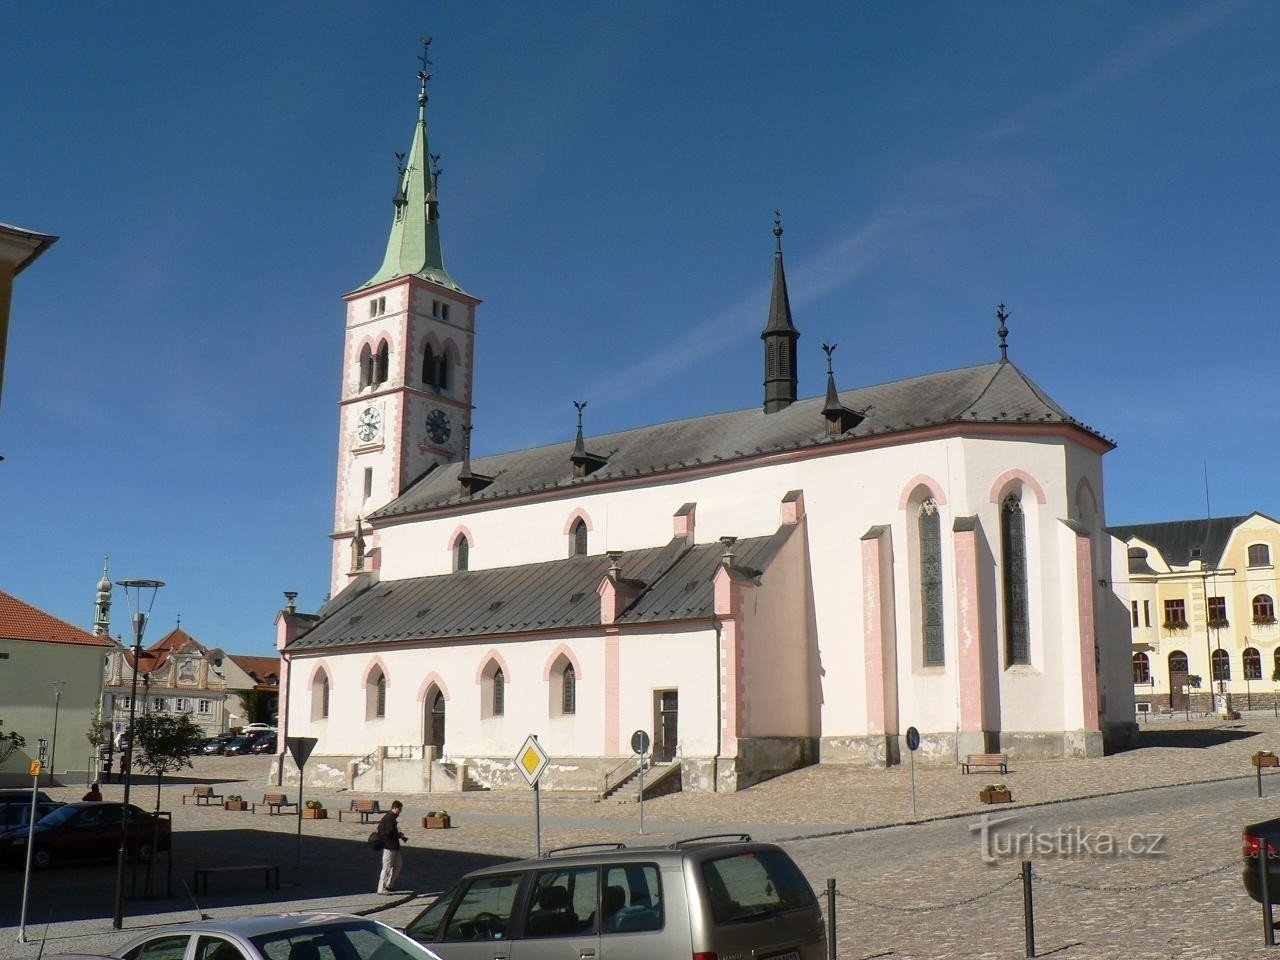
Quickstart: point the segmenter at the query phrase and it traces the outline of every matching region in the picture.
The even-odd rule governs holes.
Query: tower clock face
[[[357,436],[363,442],[371,442],[378,436],[381,425],[381,415],[375,407],[367,407],[360,415],[356,429]]]
[[[444,443],[451,436],[451,424],[448,416],[442,409],[433,409],[428,415],[426,421],[426,427],[428,435],[432,442],[439,444]]]

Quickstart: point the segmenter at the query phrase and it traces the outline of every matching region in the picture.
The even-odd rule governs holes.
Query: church
[[[445,269],[437,170],[428,146],[427,79],[423,72],[410,150],[400,170],[385,258],[369,280],[347,294],[330,598],[317,613],[299,612],[292,598],[276,620],[284,697],[280,737],[316,737],[307,780],[362,789],[426,790],[523,785],[512,758],[531,733],[551,758],[542,786],[605,793],[634,766],[633,733],[644,731],[654,773],[686,790],[732,791],[813,762],[880,765],[902,762],[907,727],[920,730],[919,761],[950,764],[970,753],[1002,750],[1016,757],[1097,756],[1135,735],[1127,602],[1112,580],[1126,570],[1123,548],[1105,533],[1103,459],[1113,443],[1069,414],[1009,359],[1003,306],[991,362],[839,391],[829,359],[825,394],[801,399],[797,381],[797,341],[784,272],[781,224],[774,219],[772,299],[761,304],[763,389],[759,407],[588,436],[556,444],[473,459],[470,448],[474,352],[481,303]]]

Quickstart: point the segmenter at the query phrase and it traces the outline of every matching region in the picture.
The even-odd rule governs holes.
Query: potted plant
[[[442,828],[446,829],[451,827],[451,817],[447,810],[437,810],[435,811],[429,811],[423,819],[423,827],[429,829],[438,828]]]
[[[1012,802],[1012,795],[1010,789],[1003,783],[993,783],[985,786],[979,793],[979,799],[985,803],[1008,803]]]
[[[1251,760],[1252,765],[1256,767],[1280,767],[1280,759],[1272,750],[1258,750],[1252,755]]]
[[[323,806],[322,802],[316,799],[306,800],[301,813],[303,819],[327,819],[327,811]]]
[[[240,794],[230,794],[224,800],[224,808],[229,811],[246,811],[249,805]]]

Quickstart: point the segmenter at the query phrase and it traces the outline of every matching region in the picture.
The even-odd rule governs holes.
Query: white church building
[[[797,399],[797,338],[787,296],[779,225],[775,224],[772,300],[762,306],[762,406],[594,436],[567,442],[480,458],[468,454],[478,302],[444,269],[435,171],[429,158],[424,74],[412,144],[399,181],[389,242],[381,269],[345,298],[347,306],[332,554],[332,598],[314,615],[288,606],[276,619],[285,699],[281,735],[318,738],[307,778],[356,785],[376,767],[380,786],[423,790],[459,773],[489,787],[522,783],[511,759],[531,732],[552,758],[543,785],[596,791],[630,757],[632,731],[649,733],[654,757],[688,789],[735,790],[807,763],[899,763],[907,726],[920,729],[922,761],[955,762],[967,753],[1003,750],[1017,757],[1096,756],[1135,733],[1127,598],[1116,594],[1112,570],[1126,571],[1123,548],[1105,533],[1102,457],[1114,444],[1067,413],[1007,358],[1006,314],[1000,310],[999,360],[838,392],[829,366],[826,396]]]

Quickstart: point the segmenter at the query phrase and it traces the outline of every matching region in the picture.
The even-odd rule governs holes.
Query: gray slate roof
[[[1137,538],[1156,547],[1167,562],[1174,566],[1186,566],[1194,559],[1200,559],[1208,566],[1216,566],[1234,529],[1248,517],[1241,516],[1208,519],[1184,520],[1108,527],[1108,533],[1125,543]],[[1191,557],[1191,550],[1197,546],[1202,551],[1198,558]]]
[[[492,484],[467,497],[459,483],[460,463],[445,464],[418,479],[402,495],[366,519],[390,518],[553,489],[586,486],[621,478],[671,473],[708,464],[730,462],[791,449],[814,448],[853,437],[868,437],[942,424],[1024,423],[1029,424],[1070,424],[1109,444],[1109,439],[1074,419],[1010,362],[995,362],[845,391],[839,395],[843,406],[866,413],[863,422],[840,437],[827,438],[822,414],[824,396],[801,400],[771,415],[754,408],[658,424],[588,438],[587,452],[608,458],[605,466],[585,477],[574,478],[571,461],[573,440],[472,460],[472,472],[494,478]]]
[[[322,621],[287,647],[289,651],[366,645],[402,641],[442,640],[550,630],[570,630],[600,626],[600,599],[595,590],[609,571],[610,559],[603,554],[538,563],[375,583],[365,579],[343,591],[325,606]],[[620,560],[621,578],[642,581],[646,589],[616,622],[623,624],[708,619],[713,615],[713,577],[725,549],[718,542],[687,547],[683,541],[673,541],[665,546],[624,553]],[[759,577],[795,528],[788,524],[769,536],[739,540],[734,546],[734,570]]]

